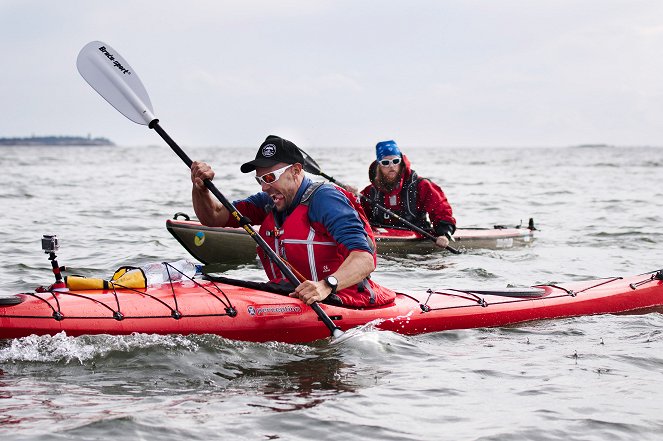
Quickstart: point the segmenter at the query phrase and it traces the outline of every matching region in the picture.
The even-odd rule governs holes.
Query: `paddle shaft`
[[[377,209],[399,221],[413,231],[418,233],[434,242],[437,242],[437,237],[410,222],[383,206],[370,200],[360,193],[358,195],[361,199],[370,203],[376,207]],[[318,174],[331,182],[341,186],[345,186],[340,183],[333,177],[328,175],[321,171]],[[454,254],[460,254],[460,251],[450,246],[444,248]]]
[[[281,272],[293,286],[298,286],[300,282],[291,269],[281,260],[260,235],[256,233],[250,225],[250,221],[240,213],[235,207],[217,188],[208,178],[203,181],[205,186],[221,203],[239,223],[242,228],[250,235],[268,256],[277,266]],[[164,130],[158,123],[158,119],[155,119],[149,123],[148,127],[155,130],[171,148],[183,161],[190,170],[193,162],[189,157],[169,135]],[[310,306],[320,319],[328,328],[334,337],[339,337],[343,332],[335,324],[316,301]]]

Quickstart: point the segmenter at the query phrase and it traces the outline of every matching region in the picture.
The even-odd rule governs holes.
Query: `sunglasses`
[[[272,184],[277,181],[286,170],[293,165],[289,165],[265,174],[261,176],[256,176],[255,178],[259,185],[268,185]]]
[[[393,164],[393,165],[397,165],[401,163],[402,159],[403,158],[397,157],[396,158],[388,159],[384,159],[379,161],[379,164],[382,166],[387,167]]]

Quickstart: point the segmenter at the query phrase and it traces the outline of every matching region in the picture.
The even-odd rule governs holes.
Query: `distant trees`
[[[101,137],[92,138],[88,135],[87,137],[71,136],[39,136],[8,138],[0,138],[0,145],[25,146],[52,145],[59,146],[114,146],[115,144],[107,138]]]

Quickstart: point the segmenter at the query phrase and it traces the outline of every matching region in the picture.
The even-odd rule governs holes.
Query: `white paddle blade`
[[[126,61],[111,47],[107,44],[99,41],[93,41],[84,46],[77,58],[77,69],[90,86],[94,89],[109,103],[129,119],[138,124],[147,125],[155,119],[151,103],[145,88],[137,75]]]

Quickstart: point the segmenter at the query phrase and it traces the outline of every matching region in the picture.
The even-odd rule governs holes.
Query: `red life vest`
[[[341,244],[337,243],[321,223],[311,223],[308,217],[308,203],[311,197],[322,184],[313,184],[305,192],[299,205],[288,215],[280,228],[276,227],[274,216],[271,211],[262,222],[259,233],[276,254],[283,258],[308,280],[319,281],[332,274],[338,269],[351,252]],[[375,283],[368,277],[356,285],[337,291],[335,300],[339,301],[345,306],[360,307],[377,306],[393,302],[396,296],[394,292]],[[258,254],[270,281],[280,283],[284,278],[277,266],[258,247]],[[358,211],[371,242],[374,260],[376,260],[374,235],[362,211]],[[334,187],[346,195],[352,206],[358,203],[352,194],[338,187]]]

